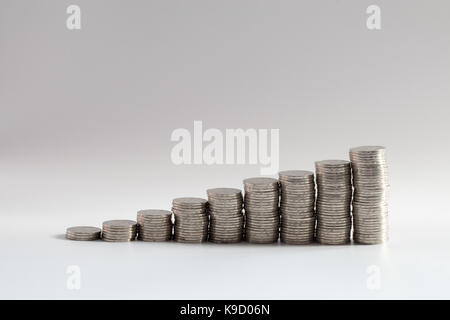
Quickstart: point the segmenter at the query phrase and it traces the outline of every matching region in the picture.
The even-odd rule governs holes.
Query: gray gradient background
[[[450,298],[449,171],[450,34],[449,1],[248,1],[173,0],[147,1],[44,1],[0,0],[0,298],[422,298]],[[115,218],[135,218],[135,211],[144,208],[168,208],[174,196],[205,196],[206,188],[220,186],[241,187],[242,178],[259,175],[259,167],[247,165],[215,166],[174,166],[170,159],[172,130],[182,127],[192,130],[194,120],[202,120],[205,128],[280,128],[280,169],[313,169],[313,161],[329,158],[347,158],[350,146],[374,144],[387,146],[391,175],[391,241],[385,246],[313,246],[197,245],[137,243],[123,244],[70,242],[61,239],[65,228],[72,225],[100,225],[103,220]],[[70,4],[80,4],[82,11],[82,31],[67,31],[65,9]],[[367,6],[375,3],[382,7],[382,31],[368,31],[365,24]],[[66,266],[79,265],[82,272],[82,288],[78,291],[66,290]],[[367,290],[367,266],[378,265],[381,269],[381,290]]]

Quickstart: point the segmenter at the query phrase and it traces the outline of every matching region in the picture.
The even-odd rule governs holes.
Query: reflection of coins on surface
[[[172,201],[173,206],[172,211],[174,214],[174,238],[176,242],[191,243],[199,243],[207,241],[209,220],[207,213],[208,204],[206,199],[190,197],[186,197],[182,198],[177,198]]]
[[[110,242],[123,242],[132,241],[136,239],[137,233],[137,225],[135,221],[129,220],[110,220],[103,222],[102,228],[102,240]]]
[[[217,243],[234,243],[242,241],[244,221],[242,209],[243,203],[243,199],[241,190],[232,188],[216,188],[207,190],[208,200],[208,210],[210,218],[209,235],[209,241]]]
[[[90,241],[100,239],[101,233],[101,229],[96,227],[84,226],[77,226],[75,227],[71,227],[67,228],[66,233],[66,238],[70,240],[85,241]]]
[[[314,172],[303,170],[288,170],[279,172],[279,180],[281,192],[280,207],[281,220],[280,237],[281,241],[290,244],[298,244],[298,245],[311,243],[314,239],[315,225],[315,215],[314,211],[315,197],[315,191]]]
[[[316,173],[317,191],[316,211],[317,213],[317,225],[316,236],[318,241],[323,244],[336,245],[349,243],[351,238],[351,203],[352,195],[351,172],[351,163],[346,160],[324,160],[315,162]]]
[[[142,210],[138,211],[137,215],[138,229],[138,240],[146,241],[150,242],[169,241],[172,237],[172,212],[167,210],[160,210],[150,209],[148,210]]]
[[[386,148],[381,146],[363,146],[361,147],[351,148],[349,154],[352,168],[354,192],[352,205],[353,207],[353,226],[354,230],[353,237],[354,241],[363,244],[376,244],[388,241],[388,204],[389,192],[388,169],[385,156]]]
[[[278,180],[271,178],[258,177],[243,180],[245,193],[244,201],[245,215],[245,236],[247,241],[251,243],[272,243],[278,241],[279,235],[279,185]]]

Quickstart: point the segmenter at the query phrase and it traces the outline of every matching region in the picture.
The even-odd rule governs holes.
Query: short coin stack
[[[102,240],[110,242],[123,242],[132,241],[136,239],[137,233],[137,225],[135,221],[129,220],[111,220],[103,222]]]
[[[173,206],[172,210],[175,216],[174,238],[177,242],[192,243],[199,243],[207,240],[208,232],[208,225],[209,221],[207,213],[207,200],[200,198],[184,197],[186,198],[178,198],[173,200]]]
[[[280,211],[281,213],[281,228],[280,237],[283,242],[290,244],[307,244],[314,241],[315,221],[315,213],[314,209],[315,201],[315,192],[314,173],[310,171],[297,170],[279,171],[279,176],[281,191]]]
[[[382,243],[388,240],[388,196],[389,188],[387,166],[385,155],[385,148],[380,146],[363,146],[350,149],[350,158],[352,165],[354,191],[353,202],[354,239],[356,243],[366,244],[375,244]]]
[[[246,241],[253,243],[272,243],[278,241],[279,233],[279,210],[278,206],[279,202],[279,187],[277,179],[262,178],[251,178],[244,180],[245,197],[244,202],[246,222],[245,227]]]
[[[223,243],[234,243],[242,241],[243,229],[243,214],[242,210],[243,202],[242,192],[238,189],[228,188],[216,188],[207,190],[210,217],[209,238],[210,242]]]
[[[138,232],[138,240],[153,242],[167,241],[171,239],[172,235],[172,212],[165,210],[141,210],[137,212]]]
[[[100,239],[101,233],[101,229],[96,227],[82,226],[76,226],[78,227],[73,227],[67,228],[66,233],[66,238],[70,240],[83,241],[90,241]]]
[[[352,197],[351,168],[350,162],[345,160],[324,160],[315,163],[317,188],[318,190],[316,206],[317,216],[317,239],[320,243],[333,245],[346,244],[350,242],[351,232],[351,201]]]

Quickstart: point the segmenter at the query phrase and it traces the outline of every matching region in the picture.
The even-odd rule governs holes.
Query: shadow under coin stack
[[[315,213],[314,209],[315,199],[315,192],[314,173],[310,171],[296,170],[285,171],[279,172],[279,176],[281,192],[280,208],[281,216],[281,230],[280,235],[281,241],[290,244],[307,244],[314,241],[315,221]]]
[[[137,235],[137,225],[135,221],[129,220],[111,220],[103,222],[102,240],[110,242],[126,242],[135,240]]]
[[[207,240],[208,232],[208,225],[209,221],[207,213],[207,199],[186,197],[184,198],[178,198],[173,200],[173,206],[172,210],[175,216],[174,238],[177,242],[190,243],[199,243]]]
[[[279,189],[278,180],[270,178],[249,178],[244,181],[245,197],[244,202],[246,223],[245,224],[245,230],[246,240],[251,243],[272,243],[278,241],[279,233],[279,210],[278,206],[279,200]]]
[[[316,206],[317,216],[317,240],[323,244],[335,245],[346,244],[350,242],[351,232],[351,201],[352,197],[351,168],[350,162],[345,160],[324,160],[315,163],[317,188],[318,189]]]
[[[89,241],[96,240],[100,239],[101,233],[101,229],[96,227],[83,226],[79,226],[77,227],[73,227],[67,228],[66,233],[66,238],[70,240],[83,241]]]
[[[242,211],[243,199],[241,190],[230,188],[216,188],[207,190],[210,218],[209,235],[209,241],[217,243],[234,243],[242,241],[243,229],[243,213]]]
[[[363,244],[378,244],[388,241],[388,196],[389,188],[387,166],[385,156],[385,148],[380,146],[363,146],[350,149],[350,158],[352,165],[354,191],[353,202],[353,213],[354,233],[353,237],[355,242]]]
[[[138,232],[138,240],[146,241],[151,242],[156,242],[169,241],[172,237],[172,212],[165,210],[141,210],[137,212]]]

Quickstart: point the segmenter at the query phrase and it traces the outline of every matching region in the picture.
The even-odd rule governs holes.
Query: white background
[[[46,1],[1,0],[0,10],[0,298],[184,298],[269,298],[450,298],[449,138],[450,62],[449,1],[377,1],[382,10],[382,30],[369,32],[366,27],[366,9],[373,1],[232,0],[228,1],[191,0],[119,1]],[[102,220],[135,218],[139,208],[170,209],[171,199],[182,196],[206,196],[207,187],[242,187],[242,179],[259,175],[259,165],[175,166],[170,159],[172,131],[178,127],[192,130],[193,120],[202,120],[205,128],[241,128],[280,129],[280,169],[313,170],[315,160],[348,158],[349,147],[368,144],[386,146],[391,179],[390,240],[385,246],[358,246],[214,245],[186,245],[175,243],[117,243],[65,241],[63,237],[66,227],[78,225],[101,226]],[[66,30],[66,7],[76,2],[82,8],[82,30]],[[81,269],[81,290],[68,290],[66,269],[73,264]],[[380,290],[367,288],[370,266],[380,267]]]

